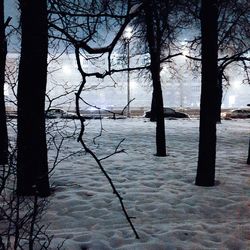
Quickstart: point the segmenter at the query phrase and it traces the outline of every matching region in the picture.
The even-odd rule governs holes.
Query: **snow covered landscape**
[[[151,0],[138,1],[76,0],[0,0],[0,224],[0,250],[197,250],[250,250],[250,73],[250,50],[249,27],[250,6],[248,0],[230,1],[173,1]]]
[[[45,225],[49,224],[48,233],[55,236],[49,248],[56,249],[57,245],[64,241],[62,249],[75,250],[85,249],[94,250],[104,250],[108,249],[131,250],[218,249],[245,250],[250,249],[250,176],[249,167],[246,163],[248,144],[250,133],[250,120],[224,120],[217,127],[217,144],[216,187],[200,187],[194,185],[197,163],[198,147],[199,119],[165,120],[168,152],[168,157],[155,157],[155,124],[143,118],[121,120],[102,119],[102,136],[97,138],[94,144],[92,139],[100,133],[100,120],[90,120],[87,125],[85,139],[86,143],[100,158],[112,153],[121,140],[125,138],[121,146],[125,153],[116,154],[102,162],[106,170],[112,178],[130,216],[141,239],[136,239],[125,218],[118,200],[105,177],[89,154],[79,153],[67,159],[57,166],[51,178],[51,182],[54,188],[47,211],[42,221]],[[77,141],[72,138],[64,146],[61,157],[77,151],[82,147]],[[55,156],[54,152],[49,152],[51,164]]]

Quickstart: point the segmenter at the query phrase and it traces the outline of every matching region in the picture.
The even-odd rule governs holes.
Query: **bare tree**
[[[18,86],[18,91],[17,95],[18,101],[18,124],[17,147],[17,193],[20,195],[31,195],[48,196],[50,192],[48,176],[48,168],[44,110],[45,110],[45,97],[47,78],[48,35],[47,14],[47,2],[42,0],[28,1],[20,0],[22,37],[21,50],[21,55],[19,67]]]
[[[139,237],[132,223],[132,219],[128,214],[123,202],[123,199],[117,190],[111,178],[102,165],[102,161],[117,153],[123,152],[123,150],[118,150],[122,140],[118,145],[113,154],[103,158],[99,158],[94,151],[89,148],[84,141],[85,125],[85,121],[80,112],[80,104],[82,100],[85,103],[81,96],[82,92],[84,89],[88,77],[104,78],[104,77],[114,73],[111,66],[111,55],[114,49],[122,35],[125,28],[131,19],[135,14],[130,12],[131,5],[124,7],[122,1],[116,2],[116,4],[108,3],[105,1],[100,1],[97,5],[97,1],[72,1],[70,5],[65,1],[61,0],[59,5],[56,1],[51,1],[51,8],[50,12],[52,15],[50,26],[54,31],[51,35],[51,37],[62,40],[73,46],[76,58],[77,66],[82,78],[82,80],[76,95],[76,112],[80,121],[80,130],[78,140],[81,144],[84,150],[92,156],[103,173],[109,182],[115,195],[117,196],[125,216],[137,239]],[[85,58],[94,61],[105,53],[107,56],[107,69],[102,73],[95,70],[92,72],[85,72],[82,66],[81,58]],[[111,27],[115,29],[110,37],[107,45],[101,46],[94,40],[103,41],[104,45],[106,40],[103,40],[103,32],[99,32],[103,29],[110,32]]]
[[[165,128],[164,120],[163,99],[162,92],[160,75],[161,67],[160,63],[162,44],[162,38],[163,34],[160,17],[161,17],[159,12],[168,7],[164,5],[167,5],[168,1],[163,2],[150,0],[151,1],[143,1],[143,6],[145,14],[145,19],[147,35],[147,39],[149,48],[151,63],[151,67],[150,67],[152,78],[153,86],[153,90],[151,110],[151,119],[156,121],[156,156],[166,156]]]
[[[187,10],[198,20],[201,20],[202,31],[201,36],[201,41],[199,35],[190,41],[190,49],[194,51],[198,56],[197,57],[187,56],[189,58],[202,63],[202,82],[201,105],[200,137],[198,166],[197,170],[196,183],[198,185],[210,186],[214,185],[216,152],[216,128],[214,124],[214,115],[216,122],[220,122],[221,118],[221,107],[223,92],[223,85],[229,85],[229,79],[227,76],[227,70],[232,68],[232,66],[240,67],[243,72],[246,76],[246,81],[249,82],[249,77],[248,73],[249,69],[249,57],[247,56],[249,49],[249,39],[246,38],[249,36],[249,6],[246,0],[236,1],[232,0],[228,1],[221,0],[212,2],[214,9],[211,7],[206,9],[211,12],[211,23],[210,28],[215,30],[210,32],[208,26],[205,31],[204,18],[204,7],[199,14],[200,5],[200,1],[194,0],[192,5],[189,5]],[[204,40],[205,32],[207,32],[207,36],[213,32],[210,41],[207,38],[207,46],[211,45],[211,52],[210,56],[204,54]],[[206,80],[204,67],[211,71],[210,86],[204,88],[204,84]],[[207,57],[207,61],[215,59],[215,49],[217,46],[217,70],[213,62],[206,66],[205,57]],[[201,43],[202,49],[202,59],[199,58],[199,49]],[[218,44],[215,47],[215,38]],[[211,76],[217,76],[217,80]],[[204,1],[201,6],[204,6]],[[210,74],[206,73],[207,77]],[[212,98],[212,91],[214,96]],[[215,20],[217,23],[215,26]],[[210,95],[210,101],[208,98]],[[205,118],[207,115],[207,121]]]
[[[182,12],[180,8],[180,1],[167,1],[157,0],[143,1],[137,0],[137,4],[142,6],[142,10],[133,23],[133,24],[137,29],[136,35],[139,42],[138,44],[137,53],[145,52],[149,55],[150,63],[148,68],[151,75],[153,91],[152,96],[150,121],[156,121],[156,156],[167,156],[166,147],[164,113],[164,108],[163,110],[164,102],[162,92],[161,71],[165,64],[168,64],[172,62],[172,58],[181,55],[174,44],[176,38],[176,34],[180,31],[182,19],[181,14]]]
[[[249,76],[249,63],[250,59],[248,55],[250,49],[249,36],[249,16],[250,10],[248,1],[244,0],[236,1],[238,0],[231,0],[227,1],[223,0],[219,0],[218,3],[218,66],[217,94],[216,107],[217,122],[221,122],[221,107],[224,89],[230,86],[230,81],[229,79],[230,71],[239,69],[241,73],[245,75],[243,82],[250,83]],[[200,0],[194,0],[192,4],[189,3],[186,8],[187,14],[190,14],[194,17],[191,21],[196,30],[198,30],[197,26],[200,22],[200,15],[198,14],[200,10]],[[198,57],[190,56],[185,56],[195,61],[200,63],[200,46],[201,42],[199,34],[194,39],[189,40],[190,50],[193,51]]]
[[[227,1],[223,0],[218,1],[219,6],[218,29],[218,50],[219,54],[218,63],[218,90],[217,113],[217,121],[220,122],[221,107],[223,92],[223,82],[226,82],[228,86],[230,83],[227,71],[238,68],[246,75],[245,80],[249,85],[250,81],[248,73],[249,71],[249,63],[250,59],[248,55],[250,49],[249,34],[249,18],[250,8],[247,0],[242,0],[238,1],[234,0]]]
[[[250,48],[244,51],[240,52],[239,52],[229,56],[225,56],[224,58],[220,58],[218,61],[218,90],[217,95],[218,93],[217,104],[217,111],[216,109],[217,122],[220,123],[221,121],[221,108],[223,96],[223,88],[231,86],[230,85],[229,77],[227,75],[227,69],[232,70],[232,67],[234,67],[234,71],[237,67],[243,69],[244,73],[245,73],[246,77],[243,81],[248,82],[246,83],[250,84],[250,79],[248,74],[249,68],[250,67],[246,64],[249,64],[250,58],[246,56],[248,51],[250,50]]]

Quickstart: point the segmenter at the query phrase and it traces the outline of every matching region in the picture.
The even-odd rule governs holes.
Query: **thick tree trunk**
[[[6,112],[4,96],[5,71],[6,56],[7,52],[7,47],[5,34],[4,13],[4,1],[0,0],[0,165],[3,164],[7,164],[8,162],[8,138],[7,129],[6,116]]]
[[[166,156],[166,151],[165,130],[164,115],[163,104],[163,100],[160,76],[160,63],[161,45],[160,40],[161,42],[161,38],[157,30],[161,27],[154,27],[154,15],[152,12],[153,7],[153,2],[144,0],[144,8],[146,21],[147,31],[147,39],[149,47],[150,56],[151,62],[151,71],[153,86],[153,91],[151,109],[151,120],[156,120],[156,156]]]
[[[202,0],[201,21],[202,43],[202,86],[201,93],[200,116],[200,129],[199,148],[198,163],[196,181],[196,185],[203,186],[213,186],[215,179],[216,144],[216,101],[218,95],[217,92],[217,79],[218,81],[217,62],[218,55],[217,42],[218,37],[217,28],[217,19],[218,17],[217,0],[210,0],[212,1]]]
[[[17,193],[20,195],[34,195],[34,192],[40,196],[48,196],[50,192],[48,176],[48,168],[44,110],[45,108],[45,97],[47,78],[47,65],[48,43],[47,8],[46,0],[19,0],[21,9],[21,22],[22,32],[21,55],[19,69],[17,99],[18,97],[18,117],[17,156]]]
[[[156,104],[156,95],[153,90],[151,104],[151,109],[150,120],[151,122],[155,122],[156,120],[156,109],[157,111]]]

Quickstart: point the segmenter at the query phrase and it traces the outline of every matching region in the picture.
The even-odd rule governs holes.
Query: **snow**
[[[101,157],[113,152],[121,139],[126,138],[121,147],[127,152],[118,154],[102,162],[124,200],[129,216],[136,217],[132,220],[141,239],[136,239],[123,214],[120,205],[109,184],[93,159],[88,154],[80,153],[67,159],[58,165],[51,179],[55,190],[50,199],[48,210],[43,219],[43,223],[50,223],[48,233],[54,235],[54,239],[51,244],[51,249],[55,249],[58,244],[65,240],[62,249],[75,250],[81,249],[102,250],[110,249],[129,250],[223,249],[241,250],[250,249],[250,177],[249,166],[245,164],[247,155],[250,126],[250,120],[238,120],[224,121],[217,126],[217,154],[216,175],[217,185],[213,187],[199,187],[194,185],[197,163],[199,121],[194,119],[180,120],[165,120],[168,151],[169,157],[155,157],[155,124],[141,118],[122,120],[112,120],[106,119],[102,121],[104,129],[102,136],[96,139],[96,145],[91,140],[100,133],[100,121],[96,120],[89,121],[86,127],[86,143]],[[79,150],[81,144],[69,138],[60,157]],[[50,151],[50,159],[52,163],[54,153]]]

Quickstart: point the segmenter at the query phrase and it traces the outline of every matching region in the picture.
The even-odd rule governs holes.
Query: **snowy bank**
[[[218,127],[217,161],[216,178],[219,184],[210,188],[194,186],[194,182],[196,171],[197,159],[199,120],[166,120],[166,132],[169,157],[155,157],[155,124],[142,119],[110,120],[103,120],[104,131],[102,136],[96,139],[96,146],[92,142],[92,138],[100,133],[100,121],[90,120],[86,128],[87,135],[86,142],[94,149],[98,156],[103,156],[113,152],[116,146],[123,137],[127,139],[121,144],[127,153],[118,154],[104,161],[103,165],[112,178],[119,192],[123,196],[125,205],[131,217],[140,237],[139,241],[135,238],[123,214],[119,203],[102,173],[94,161],[89,155],[81,154],[69,158],[57,167],[52,179],[55,190],[52,196],[48,210],[42,223],[51,223],[48,232],[55,236],[50,248],[54,250],[57,244],[66,239],[62,249],[75,250],[82,249],[101,250],[112,249],[127,250],[222,249],[242,250],[250,249],[250,175],[249,166],[245,164],[250,133],[250,120],[239,120],[223,121]],[[64,148],[63,155],[76,151],[80,148],[80,144],[71,139]]]

